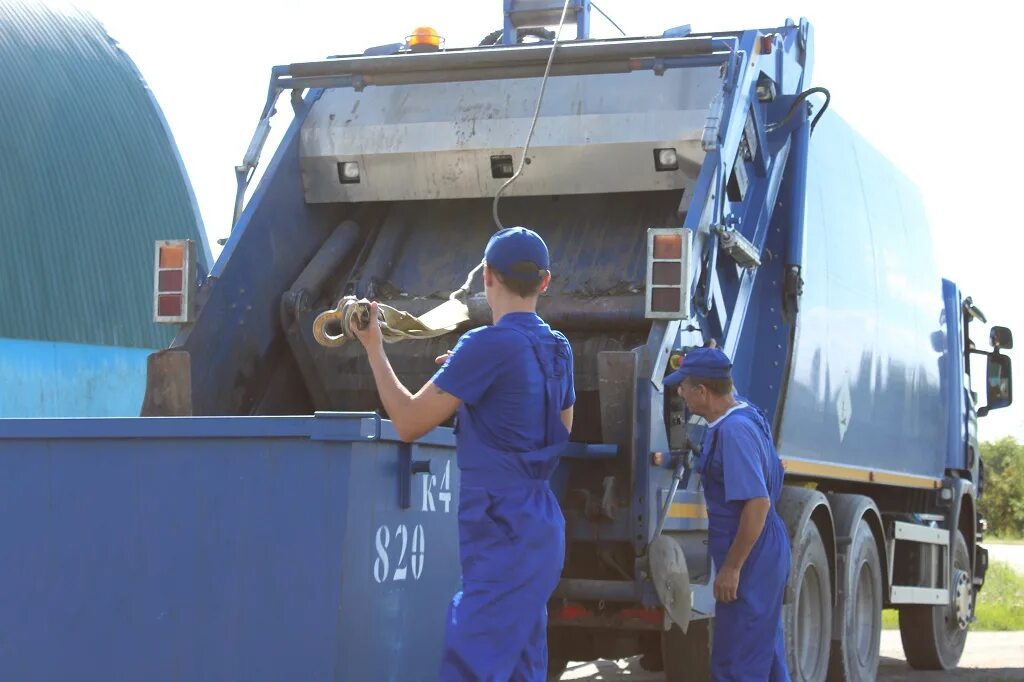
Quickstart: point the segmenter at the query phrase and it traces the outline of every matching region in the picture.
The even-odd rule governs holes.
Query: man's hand
[[[444,364],[448,359],[450,355],[450,351],[435,358],[435,364],[439,366]]]
[[[370,302],[369,323],[365,329],[360,329],[357,323],[352,325],[352,330],[354,334],[368,352],[383,348],[383,338],[379,323],[379,308],[376,302]]]
[[[738,588],[740,577],[740,569],[724,566],[716,577],[714,585],[714,594],[717,601],[725,603],[731,603],[737,599]]]

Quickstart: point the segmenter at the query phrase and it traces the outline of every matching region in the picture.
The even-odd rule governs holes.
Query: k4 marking
[[[451,488],[451,459],[447,459],[445,463],[445,470],[439,482],[436,475],[422,476],[423,491],[421,512],[436,512],[439,507],[443,509],[443,513],[450,513],[452,497]]]

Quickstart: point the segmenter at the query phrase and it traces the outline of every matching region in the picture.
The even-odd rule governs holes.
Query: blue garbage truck
[[[473,47],[451,48],[429,27],[361,53],[275,67],[257,132],[239,167],[234,226],[213,269],[199,281],[192,242],[157,243],[153,319],[180,326],[170,347],[149,357],[146,399],[140,418],[98,420],[9,420],[0,422],[0,480],[6,556],[0,575],[10,603],[0,611],[0,673],[19,680],[52,678],[435,680],[446,603],[459,584],[456,519],[460,488],[452,428],[445,426],[412,443],[402,442],[380,405],[363,351],[356,342],[327,347],[317,341],[315,319],[345,296],[373,299],[418,316],[438,308],[474,268],[496,223],[529,225],[543,235],[552,252],[553,280],[538,309],[574,346],[577,402],[572,436],[552,481],[567,520],[563,577],[549,605],[549,666],[556,677],[567,661],[636,656],[671,682],[707,679],[715,609],[705,501],[692,461],[705,427],[662,382],[689,350],[714,341],[733,358],[736,389],[768,414],[787,475],[780,508],[792,539],[792,566],[784,607],[788,661],[794,680],[875,679],[883,609],[898,609],[904,648],[911,666],[936,670],[958,665],[988,565],[977,506],[985,481],[977,434],[977,419],[1012,402],[1011,331],[988,323],[978,304],[938,273],[922,203],[912,184],[829,107],[829,90],[811,84],[815,34],[805,19],[772,28],[700,33],[679,25],[657,36],[591,40],[589,0],[504,0],[504,24]],[[463,297],[467,320],[452,333],[388,346],[395,372],[410,389],[423,385],[462,330],[490,322],[478,279]],[[258,183],[248,191],[279,106],[294,114]]]

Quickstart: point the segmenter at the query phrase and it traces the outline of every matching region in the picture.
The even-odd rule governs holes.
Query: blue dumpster
[[[411,681],[436,679],[446,606],[459,583],[456,518],[458,482],[452,430],[439,428],[412,446],[400,442],[390,422],[362,413],[322,413],[303,417],[222,417],[0,420],[0,680],[310,680]]]

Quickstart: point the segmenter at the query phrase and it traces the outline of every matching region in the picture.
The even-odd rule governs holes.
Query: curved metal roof
[[[95,18],[81,10],[43,3],[0,0],[0,177],[0,337],[148,348],[166,347],[175,329],[152,323],[153,252],[155,239],[197,239],[201,257],[209,269],[209,248],[189,181],[163,115],[137,68]]]

